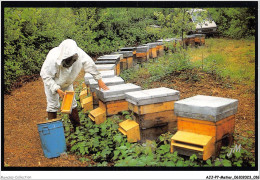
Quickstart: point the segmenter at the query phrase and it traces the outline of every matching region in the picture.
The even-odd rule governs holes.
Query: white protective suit
[[[42,77],[44,84],[45,92],[47,99],[47,112],[57,112],[60,106],[59,100],[59,96],[56,90],[60,89],[64,91],[69,90],[69,91],[73,90],[73,83],[83,66],[85,73],[89,73],[93,75],[94,79],[97,80],[101,79],[101,76],[95,65],[95,64],[91,57],[88,56],[82,49],[78,47],[75,41],[70,39],[66,39],[59,46],[52,49],[48,54],[45,60],[41,69],[40,76]],[[73,63],[71,67],[66,68],[61,65],[62,60],[69,57],[74,55],[76,52],[78,55],[78,59]],[[77,105],[75,97],[74,96],[72,108],[74,109]]]

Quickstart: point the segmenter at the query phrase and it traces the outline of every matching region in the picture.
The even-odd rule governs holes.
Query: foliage
[[[213,19],[216,23],[218,27],[218,32],[222,35],[227,37],[236,38],[247,38],[255,35],[256,23],[256,17],[257,9],[255,8],[208,8],[208,10],[211,15]]]

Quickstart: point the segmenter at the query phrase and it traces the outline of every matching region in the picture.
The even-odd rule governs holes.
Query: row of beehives
[[[123,79],[117,76],[121,70],[132,67],[136,59],[138,64],[143,62],[144,56],[138,56],[139,51],[136,47],[136,57],[129,58],[130,51],[121,51],[130,48],[122,48],[120,52],[117,52],[112,55],[106,55],[99,58],[96,62],[97,66],[101,73],[103,80],[109,87],[108,91],[99,90],[98,85],[91,75],[86,75],[85,80],[86,88],[80,93],[80,101],[85,112],[89,111],[89,117],[97,124],[104,122],[107,116],[115,115],[122,111],[129,110],[133,112],[135,120],[127,120],[119,124],[119,131],[126,135],[129,142],[134,142],[138,141],[143,142],[147,140],[155,140],[160,135],[169,131],[174,134],[171,140],[171,152],[176,150],[181,154],[187,155],[196,154],[205,160],[218,153],[222,145],[226,145],[231,144],[234,130],[235,114],[237,110],[237,100],[224,98],[198,95],[187,99],[179,100],[179,92],[175,90],[163,87],[153,89],[143,90],[138,86],[130,83],[125,84]],[[154,58],[155,52],[160,54],[160,49],[163,49],[162,44],[158,43],[153,52],[154,46],[149,46],[152,51],[146,51],[145,55],[146,61],[148,57]],[[94,110],[93,105],[100,106]],[[141,49],[145,49],[142,45]]]

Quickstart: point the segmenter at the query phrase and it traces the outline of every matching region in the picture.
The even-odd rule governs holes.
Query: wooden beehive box
[[[149,57],[152,58],[157,58],[157,43],[153,42],[154,43],[148,43],[144,45],[148,45],[149,47]]]
[[[163,42],[157,42],[157,48],[156,46],[158,56],[163,56],[164,54],[164,47]]]
[[[141,137],[142,141],[156,139],[159,135],[168,131],[175,132],[177,127],[177,119],[174,113],[174,101],[179,100],[179,91],[167,88],[161,87],[162,88],[157,88],[139,91],[137,92],[132,92],[126,93],[126,99],[129,103],[129,110],[133,111],[135,120],[139,123],[141,130]],[[149,136],[148,133],[152,133]]]
[[[142,63],[147,61],[149,58],[149,46],[138,46],[136,49],[136,55],[137,63],[142,64]]]
[[[186,155],[187,156],[191,156],[192,154],[196,154],[197,156],[198,157],[204,159],[202,160],[206,160],[208,159],[213,155],[215,150],[214,145],[214,138],[211,136],[204,135],[193,133],[182,131],[178,131],[171,139],[171,152],[172,154],[175,150],[176,151],[180,154]]]
[[[119,126],[118,130],[123,134],[127,136],[128,143],[129,142],[136,142],[140,140],[140,133],[139,124],[132,120],[126,120],[124,121],[120,123],[119,122]]]
[[[179,99],[179,91],[174,90],[172,89],[161,87],[162,88],[157,88],[139,91],[137,92],[132,92],[126,93],[126,99],[129,103],[129,109],[135,113],[139,115],[166,111],[173,110],[174,108],[174,102]]]
[[[72,105],[75,93],[74,91],[65,91],[65,95],[63,99],[61,109],[61,113],[70,114],[72,110]]]
[[[224,98],[218,97],[197,95],[199,96],[196,96],[178,101],[175,102],[175,106],[174,111],[177,117],[178,125],[178,131],[182,131],[194,133],[203,135],[212,136],[215,144],[215,153],[213,154],[218,154],[222,144],[222,140],[228,136],[229,144],[231,144],[235,126],[235,114],[237,111],[238,101],[234,99]]]
[[[104,91],[102,90],[96,89],[97,95],[100,100],[99,105],[101,107],[105,109],[106,109],[107,116],[117,114],[118,112],[128,110],[128,103],[125,99],[125,93],[128,92],[141,90],[141,87],[130,83],[126,84],[121,84],[112,86],[108,86],[109,90]]]

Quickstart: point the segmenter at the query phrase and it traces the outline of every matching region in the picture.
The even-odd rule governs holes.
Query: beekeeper
[[[40,75],[43,79],[45,92],[47,99],[47,110],[48,120],[57,118],[57,112],[60,107],[59,97],[62,98],[64,97],[65,93],[64,91],[73,91],[73,83],[76,78],[80,72],[83,67],[85,73],[90,73],[97,82],[100,89],[108,90],[107,86],[103,82],[100,74],[96,67],[94,62],[91,57],[86,54],[82,49],[78,47],[75,41],[71,39],[65,39],[59,46],[54,48],[50,50],[45,60],[41,69]],[[69,117],[73,125],[74,129],[80,125],[79,115],[77,109],[77,102],[74,96],[72,107],[72,111]]]

